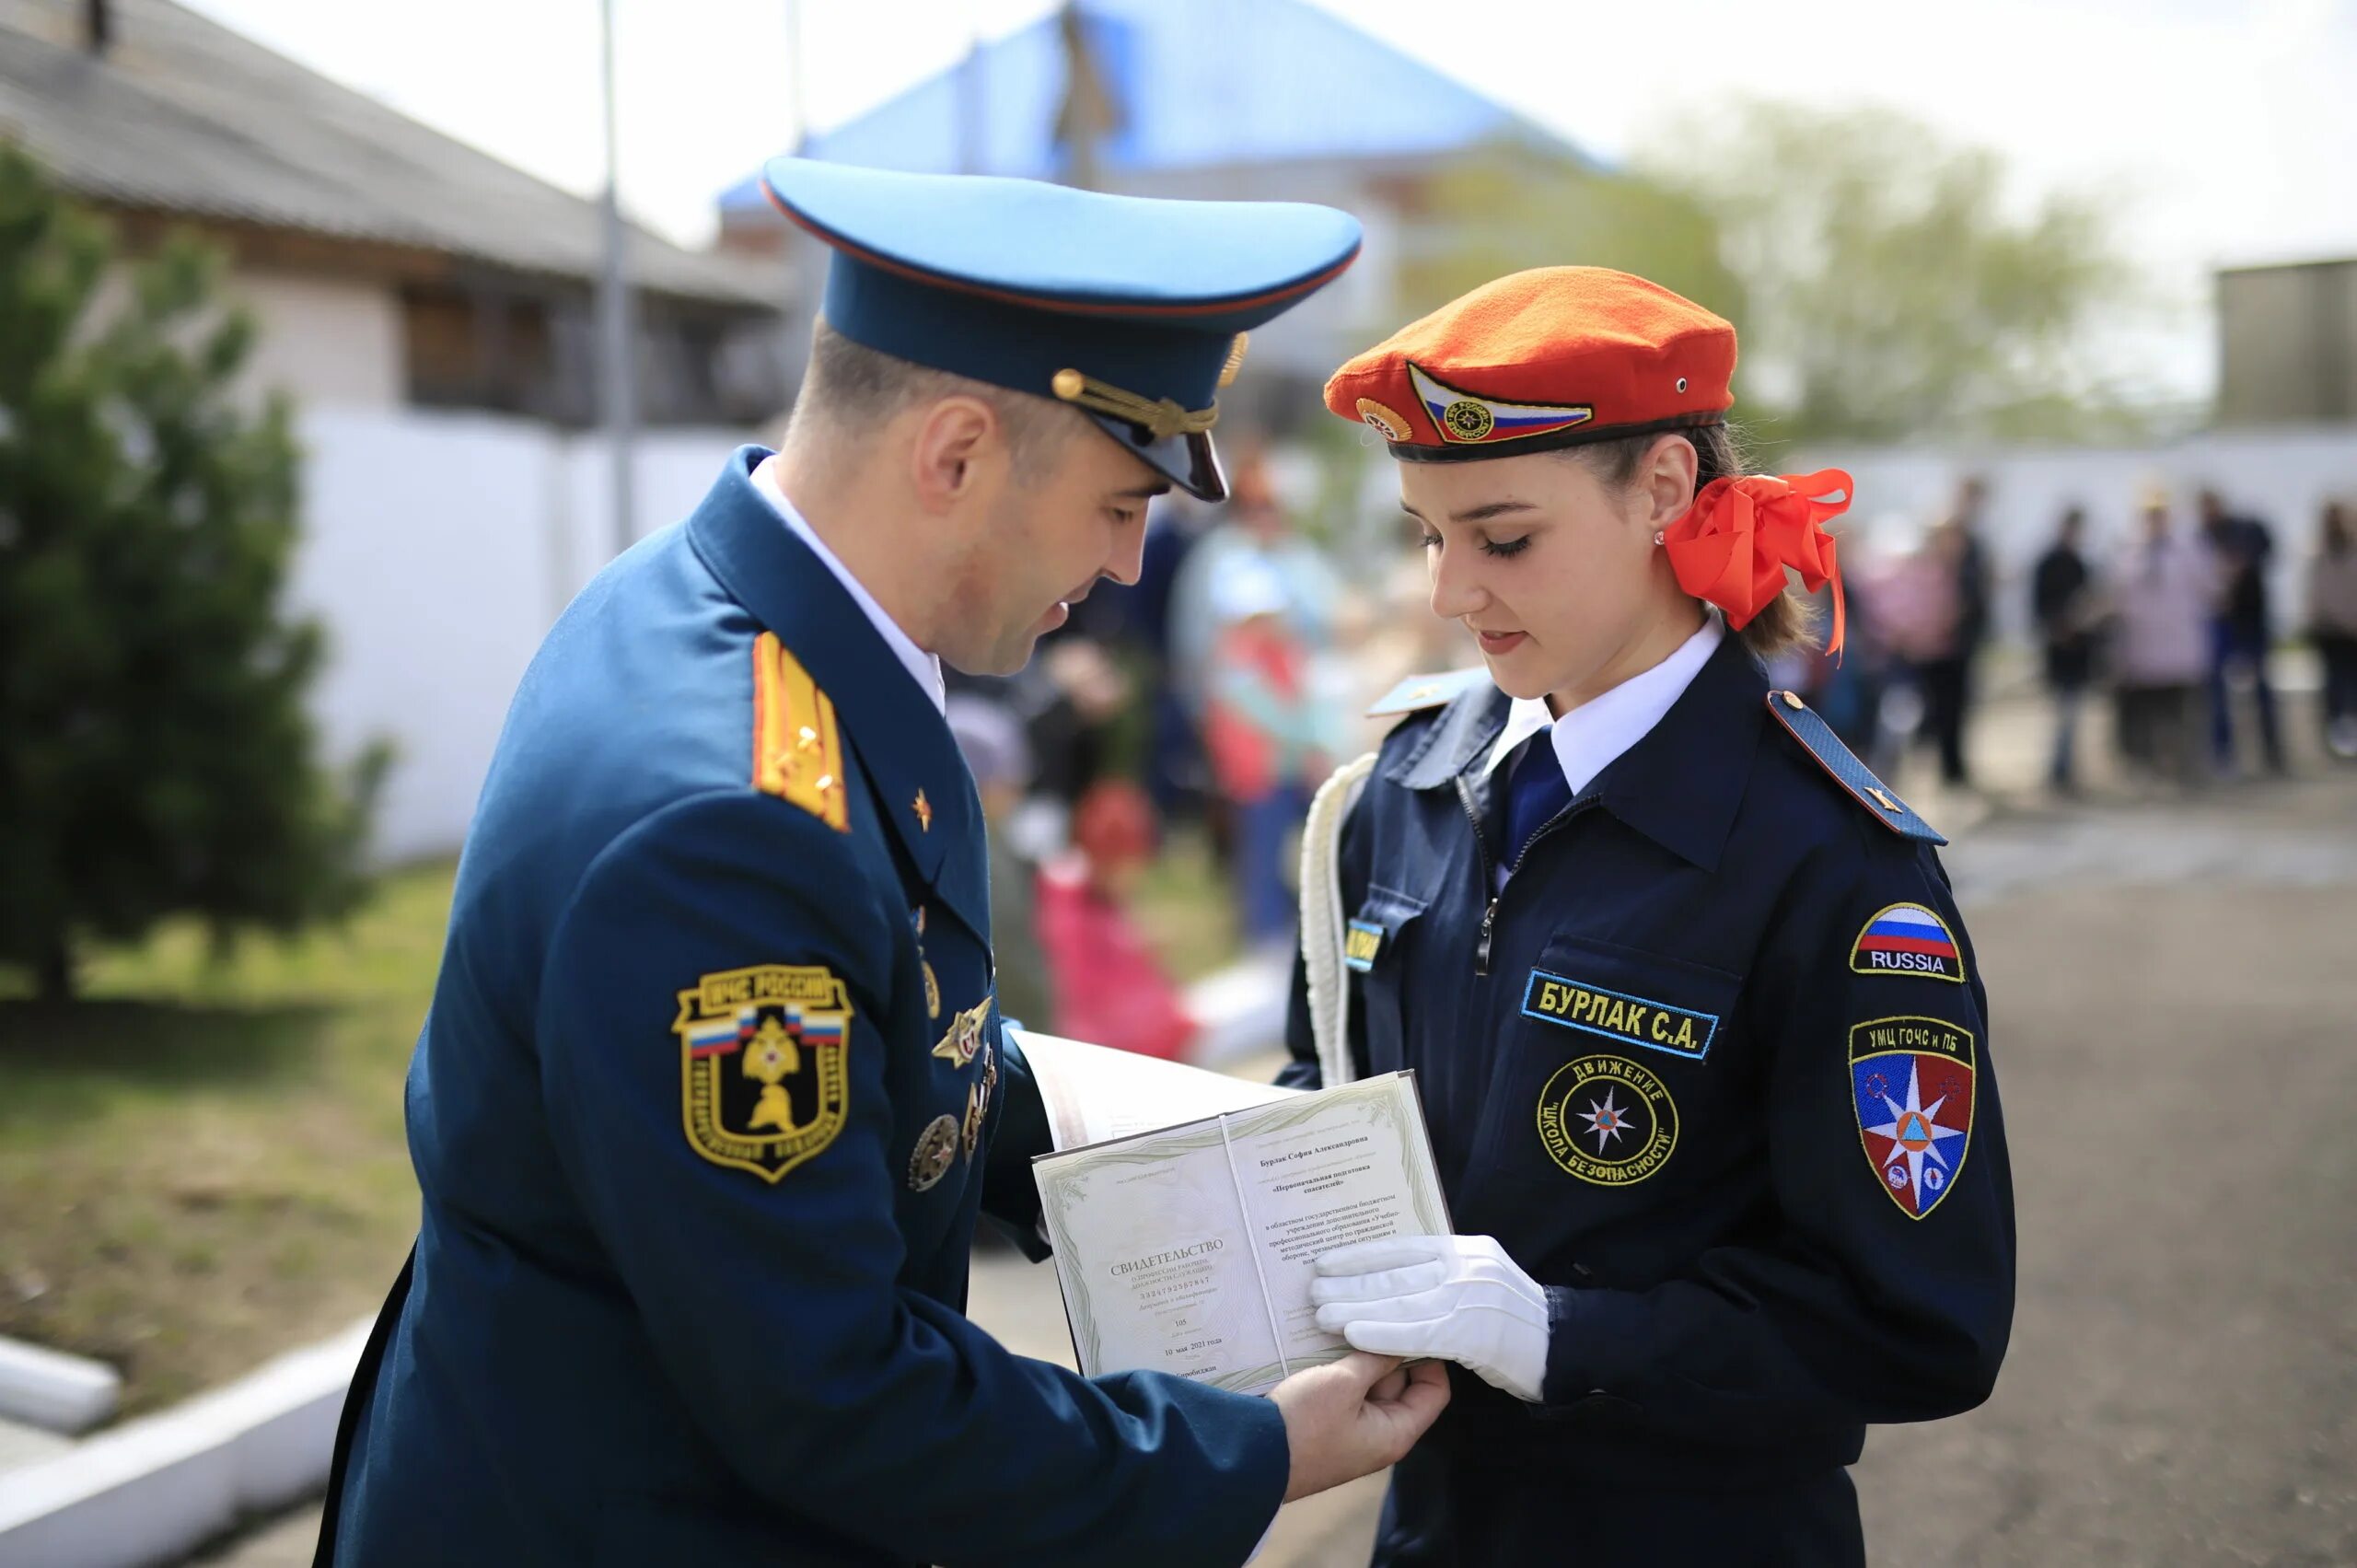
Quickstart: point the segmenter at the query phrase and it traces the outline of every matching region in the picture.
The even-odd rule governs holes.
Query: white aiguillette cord
[[[1260,1260],[1258,1239],[1253,1231],[1253,1217],[1246,1198],[1228,1131],[1228,1117],[1223,1113],[1217,1120],[1231,1177],[1244,1221],[1248,1249],[1260,1290],[1282,1376],[1290,1376],[1290,1363],[1284,1353],[1283,1334],[1279,1325]]]
[[[1345,953],[1347,928],[1341,905],[1339,850],[1341,830],[1378,759],[1371,751],[1341,767],[1316,794],[1304,826],[1299,881],[1300,929],[1313,1037],[1321,1072],[1321,1086],[1330,1088],[1351,1082],[1354,1074],[1349,1042],[1350,989]]]

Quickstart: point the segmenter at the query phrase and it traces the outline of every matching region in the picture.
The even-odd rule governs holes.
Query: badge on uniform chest
[[[943,1036],[930,1052],[933,1057],[947,1061],[961,1069],[970,1064],[982,1049],[987,1017],[991,999],[986,995],[981,1002],[956,1015]]]
[[[846,1062],[852,1014],[846,985],[825,967],[763,965],[702,976],[696,986],[679,992],[674,1031],[680,1042],[684,1130],[694,1152],[714,1163],[752,1172],[772,1183],[830,1146],[847,1121],[849,1074]]]
[[[1678,1128],[1678,1108],[1663,1080],[1639,1063],[1619,1056],[1592,1055],[1564,1064],[1554,1073],[1541,1092],[1538,1112],[1538,1136],[1550,1157],[1568,1173],[1592,1185],[1623,1188],[1658,1173],[1675,1150]]]

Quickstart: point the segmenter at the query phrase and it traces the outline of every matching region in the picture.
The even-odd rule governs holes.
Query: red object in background
[[[1077,852],[1042,870],[1037,881],[1035,919],[1054,999],[1056,1030],[1068,1037],[1167,1060],[1181,1059],[1197,1028],[1176,987],[1112,890],[1125,871],[1144,861],[1153,852],[1155,828],[1151,806],[1133,785],[1109,782],[1089,790],[1074,811],[1074,838]]]
[[[1109,780],[1097,784],[1085,792],[1074,808],[1071,840],[1102,878],[1150,861],[1155,851],[1158,837],[1153,805],[1141,788],[1124,782]]]

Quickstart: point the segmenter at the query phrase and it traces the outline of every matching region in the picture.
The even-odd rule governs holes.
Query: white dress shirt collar
[[[773,455],[761,461],[750,477],[754,489],[767,499],[800,540],[816,554],[839,581],[937,710],[946,714],[946,686],[939,658],[922,650],[882,608],[816,532],[784,492],[777,472],[778,459]]]
[[[1486,778],[1522,740],[1552,724],[1551,744],[1573,796],[1577,796],[1606,768],[1654,728],[1700,672],[1724,638],[1724,627],[1719,613],[1707,611],[1704,624],[1664,660],[1555,720],[1541,699],[1517,699],[1513,703],[1506,725],[1482,770]]]

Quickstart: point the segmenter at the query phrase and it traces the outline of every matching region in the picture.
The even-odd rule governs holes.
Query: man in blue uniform
[[[1326,208],[1137,203],[1014,181],[894,176],[780,159],[765,171],[773,201],[837,250],[810,375],[783,453],[740,449],[695,515],[617,560],[564,613],[517,691],[460,865],[443,970],[410,1075],[408,1116],[424,1210],[417,1246],[354,1387],[319,1556],[338,1563],[1237,1563],[1281,1501],[1391,1463],[1438,1411],[1446,1384],[1366,1355],[1249,1400],[1155,1374],[1088,1380],[1009,1353],[963,1317],[970,1239],[983,1202],[1028,1234],[1037,1213],[1026,1156],[1046,1147],[1044,1114],[993,1007],[984,838],[974,791],[942,715],[941,658],[970,671],[1011,671],[1099,576],[1134,577],[1148,499],[1172,485],[1219,496],[1212,397],[1251,328],[1336,275],[1357,250],[1356,224]]]

